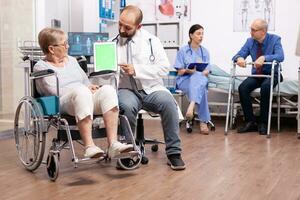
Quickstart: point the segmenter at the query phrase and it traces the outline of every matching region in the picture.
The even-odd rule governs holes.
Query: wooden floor
[[[147,145],[147,152],[150,160],[149,164],[132,171],[121,171],[114,168],[115,163],[100,163],[82,164],[76,170],[70,161],[68,151],[62,154],[60,175],[56,182],[49,182],[44,164],[33,173],[26,171],[18,161],[14,146],[14,141],[10,139],[0,140],[0,183],[1,199],[5,200],[22,199],[42,200],[49,199],[73,199],[87,200],[96,199],[200,199],[277,199],[281,200],[300,199],[300,141],[296,136],[296,126],[284,126],[284,130],[280,134],[274,133],[271,139],[261,136],[256,133],[244,134],[236,134],[233,130],[226,138],[224,134],[223,120],[216,123],[216,132],[208,136],[197,133],[197,127],[192,134],[187,134],[183,127],[181,133],[183,152],[183,157],[188,167],[183,171],[172,171],[166,164],[166,157],[164,151],[164,146],[160,146],[159,152],[152,153]],[[145,127],[148,137],[162,138],[162,132],[158,121],[146,121]],[[79,147],[77,151],[83,151]]]

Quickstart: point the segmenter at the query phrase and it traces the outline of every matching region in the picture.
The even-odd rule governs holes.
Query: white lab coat
[[[140,82],[144,91],[149,94],[155,91],[163,90],[167,91],[166,87],[164,87],[162,77],[166,77],[170,69],[170,64],[164,49],[159,39],[155,36],[151,34],[147,31],[142,29],[138,29],[136,33],[132,39],[131,45],[132,53],[132,63],[135,70],[135,74],[134,78]],[[122,46],[118,45],[118,63],[127,63],[126,58],[126,45]],[[149,38],[151,38],[152,47],[154,56],[155,56],[155,59],[152,63],[149,58],[151,54],[151,47],[150,43]]]
[[[132,60],[131,60],[135,70],[135,74],[134,78],[141,83],[143,90],[148,94],[157,91],[170,91],[164,86],[162,77],[166,77],[168,74],[171,67],[169,62],[165,51],[160,41],[157,37],[145,30],[141,28],[136,33],[132,39],[131,46],[132,55]],[[118,63],[127,63],[126,45],[121,46],[118,42]],[[149,39],[151,39],[152,48],[155,59],[154,62],[150,60],[151,51],[151,47]],[[183,116],[178,106],[179,119],[182,120]]]

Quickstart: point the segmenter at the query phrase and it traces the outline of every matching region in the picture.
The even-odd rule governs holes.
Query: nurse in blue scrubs
[[[204,29],[200,24],[196,24],[191,26],[189,30],[189,37],[190,39],[187,45],[184,46],[178,51],[174,67],[178,71],[178,75],[176,80],[177,88],[183,91],[187,96],[190,102],[186,113],[186,118],[191,120],[194,116],[195,105],[197,105],[197,110],[198,116],[200,120],[200,133],[205,134],[209,134],[209,130],[207,126],[207,122],[211,120],[208,104],[207,94],[208,94],[207,86],[208,84],[208,79],[207,77],[210,71],[210,65],[209,67],[210,58],[208,50],[201,45],[203,38]],[[202,72],[198,71],[194,68],[190,70],[188,67],[190,63],[208,63],[208,65]]]

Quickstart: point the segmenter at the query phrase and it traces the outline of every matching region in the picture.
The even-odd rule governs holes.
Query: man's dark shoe
[[[267,135],[267,124],[263,123],[260,125],[259,134],[262,135]]]
[[[254,132],[258,131],[258,128],[256,123],[254,122],[247,122],[245,125],[245,126],[239,128],[237,131],[239,133]]]
[[[182,159],[180,154],[169,154],[171,155],[167,155],[168,159],[168,163],[167,164],[172,168],[170,169],[177,170],[184,170],[185,168],[185,164],[183,160]]]

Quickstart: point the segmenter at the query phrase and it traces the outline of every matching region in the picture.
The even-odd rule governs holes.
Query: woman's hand
[[[178,75],[191,74],[193,74],[196,70],[196,68],[192,69],[179,69],[178,71]]]
[[[91,92],[94,94],[100,87],[98,85],[94,85],[92,84],[87,87],[91,90]]]
[[[209,74],[209,70],[206,69],[202,71],[202,73],[204,76],[208,76]]]
[[[192,69],[184,69],[187,71],[184,73],[191,74],[192,74],[196,72],[196,67]]]

